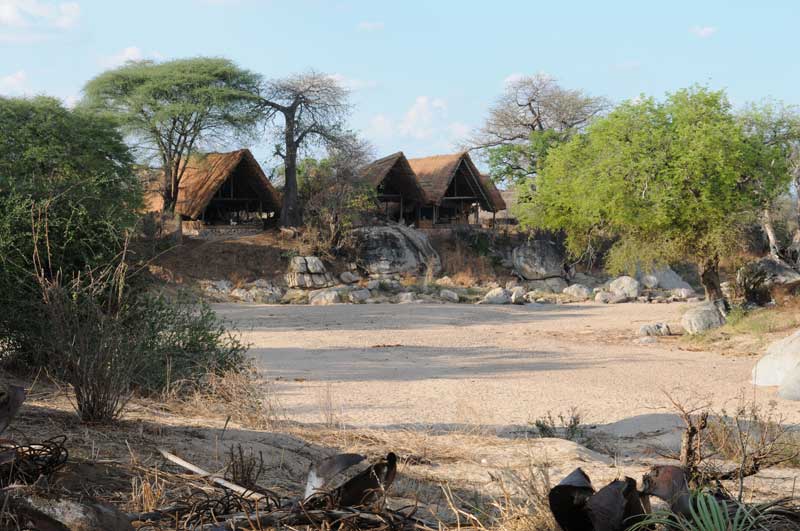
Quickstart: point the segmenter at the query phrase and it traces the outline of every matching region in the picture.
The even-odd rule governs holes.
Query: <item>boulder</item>
[[[397,299],[398,303],[403,304],[412,303],[416,301],[416,295],[412,292],[403,292],[398,295]]]
[[[639,330],[639,336],[645,337],[650,336],[667,336],[671,335],[671,331],[667,323],[660,322],[659,323],[649,324],[642,325]]]
[[[280,303],[287,304],[306,304],[308,301],[308,292],[302,289],[293,288],[286,291],[281,299]]]
[[[562,293],[574,299],[581,301],[589,300],[591,298],[592,294],[591,290],[586,286],[582,284],[573,284],[563,289]]]
[[[352,284],[357,282],[361,280],[360,276],[350,271],[346,271],[341,273],[339,277],[342,283],[347,284]]]
[[[629,276],[621,276],[612,281],[608,287],[610,292],[615,295],[621,295],[631,299],[636,299],[640,294],[640,283],[635,279]]]
[[[442,289],[439,293],[439,297],[443,300],[448,302],[457,303],[460,301],[460,296],[454,291],[446,289]]]
[[[326,269],[324,264],[320,258],[313,256],[305,257],[306,265],[308,272],[312,274],[322,274],[326,273]]]
[[[438,274],[441,270],[441,262],[438,254],[431,244],[427,236],[421,232],[401,224],[393,224],[384,226],[359,227],[352,232],[355,239],[359,255],[359,261],[362,267],[371,274],[385,274],[425,272],[428,268],[432,268],[431,274]]]
[[[610,298],[607,301],[608,304],[617,304],[626,303],[632,300],[631,298],[623,294],[616,294],[612,293]]]
[[[661,288],[665,290],[682,289],[692,289],[690,284],[689,284],[669,266],[664,266],[645,273],[640,272],[637,277],[644,286],[649,289]]]
[[[348,295],[350,301],[357,304],[366,302],[370,298],[371,294],[368,289],[361,288],[350,291]]]
[[[233,285],[230,281],[226,280],[215,281],[211,282],[211,286],[216,290],[222,293],[228,293],[233,289]]]
[[[786,374],[778,390],[778,395],[782,398],[789,400],[800,401],[800,363],[793,370]]]
[[[305,257],[299,256],[293,256],[290,260],[288,271],[291,273],[309,273]]]
[[[263,304],[274,304],[280,302],[283,296],[283,293],[281,289],[276,287],[270,287],[266,288],[254,288],[250,290],[253,296],[254,301]]]
[[[597,291],[594,298],[595,302],[607,304],[615,297],[613,294],[607,291]]]
[[[512,260],[514,269],[518,275],[527,280],[541,280],[554,277],[561,277],[565,276],[564,257],[554,242],[542,240],[530,240],[515,248],[512,253]]]
[[[725,325],[725,318],[714,303],[708,302],[691,308],[684,313],[681,323],[686,332],[690,334],[697,334]]]
[[[511,303],[521,305],[526,303],[525,297],[527,292],[522,286],[517,286],[510,290],[511,295],[510,296]]]
[[[584,285],[590,288],[594,288],[603,284],[604,280],[598,278],[588,274],[580,272],[578,272],[573,275],[571,279],[573,283],[580,284]]]
[[[485,295],[481,302],[484,304],[511,304],[511,293],[507,290],[503,288],[498,287],[491,290]]]
[[[541,280],[530,281],[526,283],[527,289],[530,291],[540,291],[544,293],[562,293],[564,289],[568,287],[567,281],[559,277],[550,278]]]
[[[48,530],[95,531],[133,531],[134,529],[127,515],[113,506],[88,500],[80,501],[43,495],[28,489],[23,489],[10,492],[4,504],[4,512],[8,511],[11,514],[24,514],[28,521],[32,521],[37,529]],[[29,527],[22,525],[25,529]]]
[[[244,302],[254,302],[255,298],[254,294],[250,290],[246,290],[242,288],[235,288],[230,293],[231,298]]]
[[[327,305],[341,302],[341,299],[339,291],[334,289],[324,289],[309,293],[309,305]]]
[[[285,280],[288,287],[293,288],[303,288],[310,289],[328,287],[335,285],[334,277],[329,273],[316,274],[308,273],[300,273],[290,272],[285,275]]]
[[[676,288],[671,290],[671,295],[677,299],[686,300],[696,296],[695,291],[691,288]]]
[[[764,257],[745,266],[755,271],[763,272],[765,276],[764,286],[768,288],[776,286],[794,287],[800,285],[800,272],[792,267],[785,261],[772,257]]]
[[[777,386],[782,384],[785,377],[800,365],[800,329],[793,334],[774,342],[769,345],[764,356],[758,361],[752,372],[752,383],[761,386]]]

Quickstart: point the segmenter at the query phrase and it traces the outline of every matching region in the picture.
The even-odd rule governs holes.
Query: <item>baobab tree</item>
[[[317,72],[311,71],[281,79],[264,82],[261,89],[260,105],[264,122],[275,130],[282,141],[275,145],[275,154],[283,160],[285,177],[281,215],[281,225],[289,227],[299,226],[302,222],[302,209],[298,201],[297,168],[298,155],[303,147],[334,143],[344,134],[344,122],[350,110],[347,100],[348,92],[331,76]]]
[[[544,74],[537,74],[532,76],[525,76],[508,82],[503,93],[492,106],[484,123],[467,141],[465,147],[479,152],[489,163],[494,178],[510,182],[518,182],[534,175],[539,161],[552,145],[565,141],[576,131],[580,130],[610,106],[605,98],[587,95],[584,91],[564,88],[553,78]]]

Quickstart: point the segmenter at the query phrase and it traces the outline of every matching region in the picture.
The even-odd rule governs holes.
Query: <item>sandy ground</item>
[[[478,305],[374,305],[290,306],[219,305],[216,310],[242,328],[262,371],[278,381],[275,388],[290,420],[310,423],[324,421],[326,396],[330,395],[340,421],[355,427],[389,429],[403,427],[489,427],[502,431],[521,426],[550,412],[557,414],[576,406],[589,422],[631,434],[658,429],[660,421],[673,422],[665,391],[681,399],[709,402],[714,409],[733,408],[743,395],[766,404],[772,400],[788,422],[800,423],[799,404],[779,399],[774,389],[754,389],[748,382],[755,359],[698,351],[677,337],[660,339],[654,346],[635,343],[640,324],[664,321],[676,327],[687,304],[559,305],[497,306]]]

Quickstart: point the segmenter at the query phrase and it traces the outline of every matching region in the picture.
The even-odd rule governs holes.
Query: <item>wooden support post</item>
[[[400,199],[400,210],[398,222],[404,223],[404,204],[403,197],[401,194]]]

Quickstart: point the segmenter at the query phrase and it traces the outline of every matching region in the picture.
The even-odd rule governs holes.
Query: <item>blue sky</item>
[[[657,95],[698,82],[726,89],[735,104],[771,97],[800,105],[800,69],[799,52],[800,5],[792,1],[572,1],[478,1],[218,0],[0,0],[0,95],[52,94],[73,103],[87,79],[128,59],[162,59],[202,55],[223,56],[272,78],[311,68],[335,75],[352,90],[352,126],[373,142],[380,155],[402,150],[411,157],[449,151],[472,128],[477,127],[510,76],[546,72],[565,86],[620,101],[642,93]],[[266,145],[254,146],[263,159],[268,151]]]

